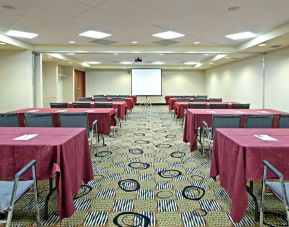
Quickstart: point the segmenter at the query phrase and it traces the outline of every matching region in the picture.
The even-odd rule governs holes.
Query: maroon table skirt
[[[211,157],[211,163],[210,176],[215,177],[219,175],[220,183],[227,191],[232,201],[231,210],[230,214],[235,222],[239,222],[246,212],[248,204],[248,197],[246,183],[248,181],[261,180],[263,176],[263,168],[262,161],[267,160],[271,163],[288,178],[289,176],[289,170],[288,166],[289,160],[289,129],[273,128],[275,129],[216,129]],[[263,135],[266,134],[278,140],[276,141],[265,141],[258,138],[254,135]],[[273,177],[270,173],[267,177]]]
[[[23,128],[25,126],[24,115],[25,112],[28,112],[37,111],[33,113],[52,113],[54,127],[59,127],[58,113],[62,111],[69,112],[88,112],[89,127],[91,127],[93,120],[97,120],[98,133],[105,135],[109,135],[110,133],[110,127],[116,125],[115,114],[115,109],[111,108],[87,108],[89,109],[83,108],[68,108],[64,109],[60,108],[25,108],[27,109],[23,109],[12,111],[10,112],[19,113],[20,124]]]
[[[203,121],[206,121],[210,128],[212,124],[212,115],[215,114],[240,114],[242,115],[241,122],[241,127],[245,127],[246,118],[247,114],[260,114],[258,115],[275,114],[274,125],[273,127],[278,127],[278,116],[281,114],[286,114],[286,112],[270,109],[188,109],[187,112],[186,120],[184,130],[183,141],[185,142],[189,142],[191,147],[192,151],[197,149],[197,130],[199,127],[203,127]]]
[[[79,191],[80,187],[83,183],[93,179],[93,171],[86,130],[79,128],[24,128],[20,127],[16,128],[6,128],[2,127],[0,130],[0,179],[13,179],[16,172],[33,159],[37,160],[36,165],[37,177],[39,180],[52,178],[56,176],[57,197],[60,219],[71,216],[75,210],[73,200],[73,196]],[[27,134],[39,134],[30,140],[22,141],[17,141],[12,139]],[[26,173],[26,178],[29,176]]]

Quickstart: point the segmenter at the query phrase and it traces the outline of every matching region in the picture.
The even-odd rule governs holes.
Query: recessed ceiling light
[[[90,65],[85,62],[84,62],[80,64],[82,65],[80,66],[85,67],[90,67]]]
[[[182,37],[186,35],[172,31],[167,31],[165,32],[157,33],[152,35],[152,36],[164,39],[172,39]]]
[[[226,37],[233,40],[237,40],[251,38],[256,37],[256,34],[251,32],[241,32],[243,33],[238,33],[226,35],[225,37]]]
[[[89,61],[85,63],[89,64],[100,64],[102,62],[96,61]]]
[[[183,64],[188,65],[196,65],[197,63],[198,62],[189,61],[188,62],[184,62]]]
[[[215,63],[210,63],[208,64],[213,65]]]
[[[111,36],[111,34],[101,32],[97,31],[89,30],[85,32],[79,34],[79,36],[82,36],[92,38],[100,39],[105,38]]]
[[[227,59],[231,58],[227,56],[228,57],[224,57]]]
[[[159,65],[165,64],[165,62],[159,61],[154,61],[156,62],[152,62],[152,64]]]
[[[68,62],[71,64],[73,62]]]
[[[74,41],[69,41],[70,45],[71,44],[77,43]]]
[[[30,39],[34,38],[38,36],[38,34],[34,33],[24,32],[22,31],[10,30],[4,34],[6,34],[6,35],[15,37],[26,38]]]
[[[194,44],[201,44],[199,43],[201,42],[198,41],[194,42]]]
[[[6,43],[0,42],[0,45],[6,45]]]
[[[133,41],[130,43],[134,44],[138,44],[138,42],[137,41]]]
[[[261,47],[263,46],[266,46],[266,44],[264,43],[257,45]]]
[[[124,61],[120,62],[120,64],[132,64],[132,62],[128,61]]]

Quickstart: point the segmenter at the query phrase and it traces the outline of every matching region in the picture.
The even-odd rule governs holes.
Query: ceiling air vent
[[[91,42],[91,43],[103,45],[109,45],[117,42],[114,41],[102,39],[97,39],[92,41]]]

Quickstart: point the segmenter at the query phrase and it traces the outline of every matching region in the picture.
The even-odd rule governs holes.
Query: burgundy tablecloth
[[[91,127],[92,121],[97,120],[98,133],[105,135],[109,135],[110,133],[110,128],[112,125],[116,125],[115,114],[116,113],[114,108],[87,108],[89,109],[83,108],[64,108],[66,109],[58,108],[25,108],[27,109],[23,109],[12,111],[11,112],[19,113],[20,123],[20,124],[23,128],[25,126],[24,117],[24,113],[26,112],[30,112],[34,110],[38,110],[37,111],[33,113],[52,113],[53,121],[53,123],[55,127],[59,127],[58,114],[60,111],[71,112],[88,112],[89,127]]]
[[[176,101],[175,103],[174,101],[174,105],[173,108],[177,114],[177,118],[182,119],[184,116],[184,109],[186,109],[188,108],[188,104],[190,103],[195,104],[200,104],[200,102],[180,102]],[[206,108],[209,109],[210,109],[210,105],[211,103],[214,104],[228,104],[228,109],[230,109],[232,108],[232,104],[238,104],[238,102],[205,102]]]
[[[57,197],[60,219],[71,216],[75,210],[73,201],[73,197],[79,190],[82,183],[93,179],[93,171],[86,130],[79,128],[8,128],[0,127],[0,179],[13,179],[16,172],[20,170],[23,166],[33,159],[37,161],[36,165],[37,175],[37,179],[48,179],[56,175]],[[12,139],[26,134],[39,134],[35,138],[25,141],[16,141]]]
[[[262,161],[267,160],[275,166],[287,177],[289,177],[289,170],[288,166],[289,160],[289,129],[273,128],[275,129],[216,129],[211,159],[211,165],[210,174],[213,178],[219,175],[221,186],[227,190],[232,200],[231,211],[231,215],[234,221],[239,222],[246,212],[248,203],[248,197],[246,185],[246,181],[252,181],[262,179],[263,173],[263,168]],[[264,141],[254,136],[255,135],[261,135],[263,134],[268,135],[278,140],[276,141]]]
[[[89,102],[85,101],[75,101],[77,102],[68,101],[67,103],[69,108],[73,108],[73,103],[80,103],[78,102],[85,103],[90,103],[91,108],[95,108],[96,103],[112,103],[114,109],[115,107],[118,110],[117,117],[122,120],[124,120],[127,113],[127,111],[128,105],[126,101],[93,101]]]
[[[191,149],[192,151],[197,149],[197,130],[198,128],[203,126],[203,125],[202,121],[206,121],[208,124],[210,128],[212,124],[212,115],[215,114],[242,114],[241,123],[241,127],[244,127],[246,119],[246,115],[249,114],[260,114],[258,115],[275,114],[274,125],[273,127],[278,127],[278,116],[281,114],[287,114],[286,112],[270,109],[209,109],[211,110],[205,109],[188,109],[187,112],[185,125],[184,130],[183,141],[186,142],[190,142]]]
[[[169,99],[174,97],[176,96],[165,96],[165,100],[166,104],[169,104]]]

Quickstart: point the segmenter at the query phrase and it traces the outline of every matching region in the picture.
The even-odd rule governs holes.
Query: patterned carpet
[[[49,206],[50,211],[48,220],[42,219],[42,225],[49,226],[100,226],[104,227],[111,226],[144,226],[169,227],[216,226],[258,226],[254,220],[254,206],[251,200],[246,214],[242,221],[237,224],[232,222],[229,215],[230,198],[224,189],[220,187],[218,180],[216,182],[209,177],[210,162],[207,156],[201,156],[199,152],[190,152],[189,145],[182,142],[183,130],[180,121],[176,121],[166,106],[154,106],[152,107],[135,107],[129,115],[127,120],[122,123],[120,134],[114,138],[106,138],[107,147],[99,147],[94,152],[96,156],[92,155],[95,179],[88,184],[93,188],[91,192],[82,197],[75,200],[76,211],[72,217],[64,219],[60,224],[57,214],[56,194],[54,194]],[[13,226],[28,226],[35,225],[35,213],[30,211],[34,209],[32,196],[28,195],[18,203],[15,209],[13,220]],[[283,219],[278,216],[270,215],[265,218],[271,226],[282,225],[286,224]],[[48,190],[47,182],[39,182],[41,208],[43,212],[44,197]],[[274,201],[267,204],[272,210],[280,210],[281,204]],[[260,182],[256,187],[256,196],[260,198]]]

